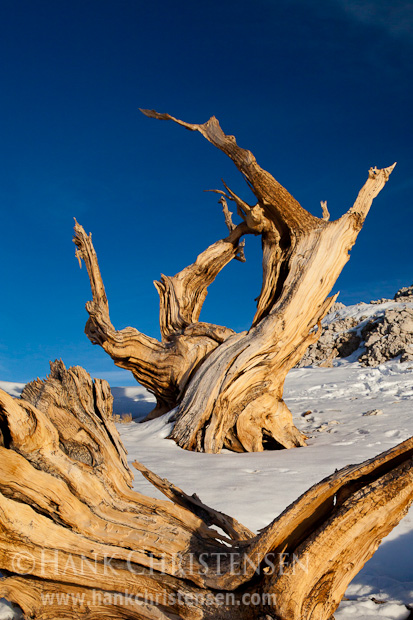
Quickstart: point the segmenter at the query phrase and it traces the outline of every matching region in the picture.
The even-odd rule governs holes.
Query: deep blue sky
[[[49,359],[62,358],[66,365],[81,364],[94,376],[106,377],[113,385],[134,385],[132,376],[116,368],[101,348],[92,346],[82,331],[87,317],[83,304],[91,297],[85,268],[80,272],[71,239],[74,216],[93,236],[116,328],[132,325],[149,335],[158,336],[158,297],[152,283],[162,272],[171,276],[192,261],[201,250],[227,233],[216,197],[202,190],[219,187],[222,176],[236,192],[249,199],[249,190],[231,162],[204,139],[173,124],[144,118],[137,108],[154,108],[191,122],[202,122],[216,114],[225,132],[230,133],[309,210],[320,215],[319,200],[326,200],[334,220],[351,206],[372,165],[383,167],[399,161],[390,181],[375,202],[337,287],[345,304],[394,294],[399,286],[412,284],[412,187],[413,13],[411,2],[360,0],[222,0],[182,2],[125,0],[2,0],[0,7],[1,145],[0,185],[1,229],[0,380],[27,381],[47,373]],[[260,251],[258,239],[247,239],[247,264],[232,261],[211,288],[201,318],[242,330],[249,326],[260,285]]]

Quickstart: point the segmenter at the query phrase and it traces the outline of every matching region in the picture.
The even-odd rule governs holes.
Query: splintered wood
[[[218,190],[229,234],[203,251],[193,263],[172,277],[163,275],[155,284],[160,297],[160,317],[161,341],[148,337],[132,327],[117,331],[110,321],[108,303],[91,237],[76,223],[74,240],[79,260],[83,259],[89,275],[93,298],[86,306],[89,316],[85,331],[92,343],[101,345],[117,366],[130,370],[138,381],[155,395],[158,404],[147,419],[159,416],[173,409],[175,423],[171,436],[183,449],[216,453],[225,448],[240,452],[304,446],[306,437],[294,426],[291,413],[283,400],[284,381],[288,372],[303,356],[308,346],[318,340],[320,323],[336,298],[328,296],[345,264],[373,200],[384,186],[394,167],[370,170],[368,179],[350,210],[338,220],[330,222],[326,201],[322,202],[322,219],[311,215],[266,171],[260,167],[252,153],[238,146],[234,136],[224,134],[215,116],[203,124],[193,124],[150,110],[141,110],[148,117],[171,121],[200,134],[229,157],[242,174],[256,197],[257,203],[250,206],[224,183],[225,191]],[[244,260],[244,237],[249,234],[261,236],[263,252],[263,280],[255,314],[248,332],[236,333],[225,327],[198,321],[208,288],[222,269],[233,259]],[[241,222],[235,226],[227,205],[227,199],[234,203]]]
[[[375,551],[380,542],[403,517],[413,499],[413,438],[362,464],[348,466],[313,486],[256,536],[235,519],[205,505],[196,495],[191,496],[137,462],[133,465],[169,499],[156,500],[131,490],[133,475],[128,466],[125,451],[113,422],[111,393],[106,381],[93,380],[81,367],[66,369],[62,362],[51,363],[51,375],[44,381],[37,380],[26,386],[21,399],[15,399],[0,390],[0,571],[0,596],[19,604],[27,618],[38,620],[82,619],[192,620],[276,618],[280,620],[328,620],[336,609],[349,582]]]

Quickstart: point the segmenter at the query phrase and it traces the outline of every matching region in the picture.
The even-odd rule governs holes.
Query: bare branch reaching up
[[[258,165],[254,156],[250,151],[240,148],[237,144],[234,136],[225,134],[222,130],[217,119],[213,116],[205,124],[193,124],[182,121],[168,114],[157,112],[153,110],[141,110],[142,113],[151,118],[162,120],[170,120],[192,131],[198,131],[210,142],[230,157],[247,181],[258,200],[265,209],[269,219],[273,219],[276,224],[282,228],[286,226],[297,234],[317,225],[317,219],[309,213],[290,195],[288,191],[267,172]]]
[[[396,162],[387,168],[379,169],[375,167],[370,168],[368,178],[366,182],[360,191],[353,206],[349,210],[343,217],[349,216],[357,218],[357,226],[361,229],[372,203],[387,182],[396,165]]]
[[[223,194],[219,200],[223,208],[223,211],[225,219],[225,222],[230,233],[237,227],[232,220],[232,212],[229,211],[227,202]],[[245,239],[242,239],[238,246],[238,251],[234,258],[242,262],[246,262],[244,250],[245,244]]]
[[[328,221],[330,218],[330,214],[327,207],[327,201],[321,201],[322,213],[322,219],[326,221]]]
[[[352,208],[338,220],[330,221],[326,202],[322,202],[323,218],[317,218],[309,213],[267,172],[258,165],[252,153],[238,146],[234,137],[224,134],[215,116],[202,125],[186,123],[167,114],[143,109],[145,115],[155,119],[170,120],[192,131],[197,131],[232,160],[244,176],[258,201],[250,206],[224,183],[225,192],[214,190],[220,195],[229,234],[203,251],[192,264],[173,276],[162,276],[155,284],[160,296],[160,324],[162,343],[130,328],[117,332],[110,322],[107,301],[91,240],[76,223],[78,253],[86,261],[94,300],[86,305],[90,316],[86,329],[90,341],[101,345],[120,367],[130,369],[138,380],[157,396],[158,405],[153,416],[174,408],[175,425],[171,437],[184,449],[218,452],[224,447],[240,451],[258,451],[273,447],[291,448],[305,445],[305,436],[294,426],[292,415],[282,398],[284,381],[289,370],[300,360],[309,344],[319,337],[320,329],[312,331],[332,305],[330,293],[346,262],[372,202],[387,181],[395,165],[382,170],[372,169]],[[223,268],[234,258],[243,259],[243,236],[247,234],[261,235],[263,255],[263,277],[255,315],[248,331],[237,334],[228,328],[198,321],[208,288]],[[226,199],[234,201],[243,223],[234,225]]]

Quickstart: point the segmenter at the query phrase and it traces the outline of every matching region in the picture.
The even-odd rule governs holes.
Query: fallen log
[[[0,390],[0,570],[0,596],[19,604],[26,617],[39,620],[124,618],[152,620],[182,618],[187,620],[271,617],[280,620],[329,620],[337,607],[349,582],[376,550],[382,538],[401,520],[413,500],[413,438],[359,465],[349,465],[310,488],[257,536],[232,518],[206,506],[196,495],[192,497],[138,463],[134,464],[148,480],[165,494],[169,500],[153,499],[132,490],[132,477],[112,416],[112,398],[106,381],[92,380],[82,367],[65,368],[62,362],[51,363],[51,375],[44,381],[36,380],[27,386],[19,400]]]

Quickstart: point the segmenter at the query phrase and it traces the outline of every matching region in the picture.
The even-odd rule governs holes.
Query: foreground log
[[[267,172],[259,166],[251,152],[238,147],[234,137],[225,135],[214,116],[204,125],[189,124],[165,114],[142,110],[149,117],[174,121],[192,131],[197,131],[231,158],[246,180],[256,197],[256,205],[249,205],[226,186],[220,194],[229,235],[213,244],[200,254],[194,263],[172,277],[164,276],[155,284],[160,296],[160,322],[162,341],[150,338],[131,327],[116,331],[110,320],[108,303],[91,238],[77,222],[74,239],[79,260],[83,259],[88,271],[94,300],[86,305],[89,316],[85,331],[92,343],[101,345],[118,366],[130,370],[138,381],[155,395],[158,404],[149,417],[155,417],[174,409],[175,424],[171,437],[184,449],[218,453],[223,447],[238,451],[260,451],[266,448],[305,446],[305,438],[293,424],[291,413],[282,398],[285,378],[288,372],[301,358],[309,345],[317,340],[320,330],[315,328],[330,308],[335,298],[327,297],[349,257],[349,253],[361,229],[373,200],[382,189],[394,167],[370,170],[368,178],[351,209],[337,221],[330,222],[326,203],[322,203],[323,218],[312,216]],[[248,332],[234,333],[231,329],[198,321],[208,287],[223,268],[234,258],[244,260],[242,237],[248,234],[261,235],[263,251],[263,279],[255,316]],[[235,226],[226,200],[234,202],[241,222]]]
[[[413,438],[368,461],[344,468],[312,487],[256,536],[236,520],[206,506],[197,496],[190,496],[136,462],[134,466],[172,501],[152,499],[130,489],[132,475],[125,460],[125,453],[111,418],[111,393],[105,381],[92,380],[79,366],[66,370],[62,362],[53,363],[50,377],[44,382],[38,380],[27,386],[20,401],[0,390],[0,569],[4,576],[0,583],[0,595],[22,606],[25,616],[39,620],[124,618],[152,620],[250,619],[265,616],[282,620],[327,620],[332,616],[349,582],[376,550],[382,538],[402,519],[413,499]]]

